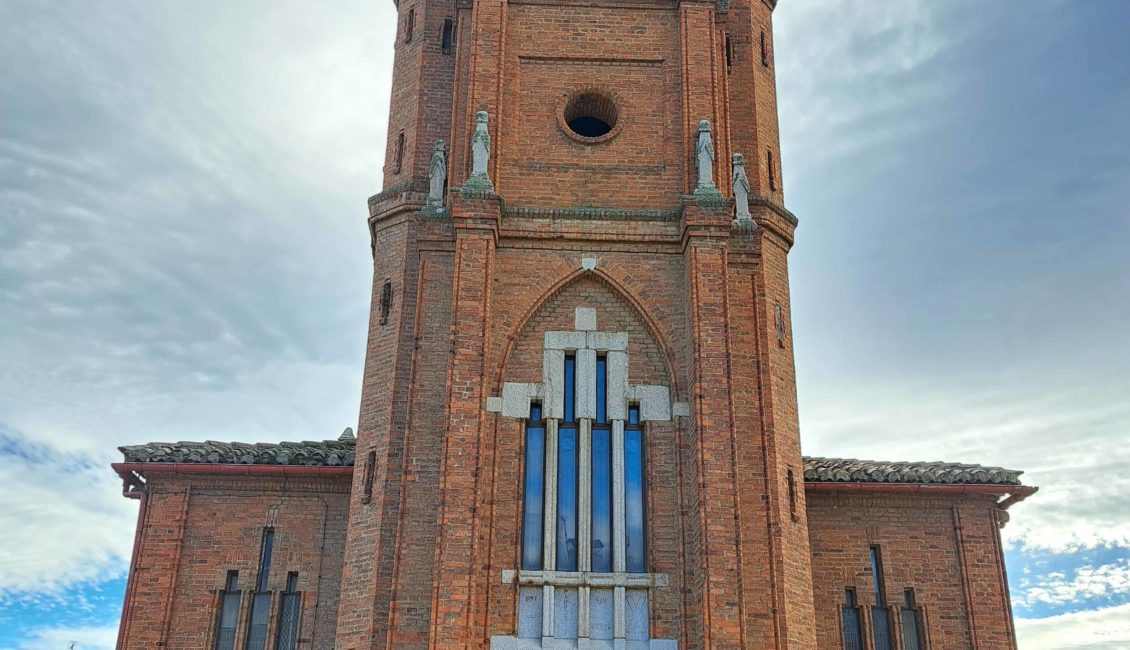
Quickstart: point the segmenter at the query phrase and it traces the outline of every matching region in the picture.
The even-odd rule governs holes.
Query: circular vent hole
[[[593,92],[585,92],[577,95],[571,99],[565,107],[564,114],[565,121],[569,129],[579,136],[587,138],[598,138],[611,132],[616,125],[618,113],[615,103],[609,97]]]

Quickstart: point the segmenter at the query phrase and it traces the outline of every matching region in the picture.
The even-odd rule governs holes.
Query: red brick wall
[[[395,44],[391,106],[385,155],[384,186],[389,187],[410,179],[426,176],[435,140],[449,137],[450,129],[456,57],[454,53],[446,54],[440,49],[444,19],[454,19],[456,14],[454,0],[405,0],[398,3],[398,26]],[[415,25],[411,42],[405,42],[406,21],[410,11],[414,11]],[[396,167],[397,146],[400,133],[404,136],[404,148],[399,172]]]
[[[918,602],[924,609],[931,648],[1011,649],[1016,648],[993,498],[866,494],[808,493],[808,519],[811,542],[818,643],[820,648],[840,648],[839,608],[843,605],[845,587],[855,587],[859,603],[866,613],[875,602],[869,552],[872,545],[880,546],[888,604],[901,604],[905,588],[914,588]]]
[[[149,478],[147,503],[134,579],[135,585],[128,615],[121,623],[125,629],[123,648],[145,650],[159,647],[190,650],[211,647],[216,629],[219,600],[229,570],[238,570],[243,614],[238,641],[244,636],[252,592],[255,588],[264,528],[272,525],[275,531],[274,555],[268,580],[269,591],[284,591],[288,572],[299,572],[298,589],[303,592],[300,637],[309,640],[307,647],[332,648],[338,600],[348,501],[348,478],[264,478],[153,474]]]

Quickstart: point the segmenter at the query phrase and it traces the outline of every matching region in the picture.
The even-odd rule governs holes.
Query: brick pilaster
[[[447,422],[440,473],[441,491],[435,569],[433,606],[429,647],[437,648],[467,647],[472,644],[477,631],[486,627],[483,621],[481,555],[484,551],[480,542],[486,522],[480,507],[480,496],[489,492],[490,467],[484,442],[485,401],[487,390],[485,359],[491,316],[491,289],[498,220],[501,216],[501,202],[497,196],[485,194],[468,197],[456,196],[452,209],[455,233],[450,362],[448,367],[446,408]]]

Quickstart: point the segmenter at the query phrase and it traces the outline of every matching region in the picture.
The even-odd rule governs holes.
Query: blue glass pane
[[[564,415],[563,420],[567,422],[573,422],[575,410],[575,357],[571,355],[565,357],[564,368]]]
[[[246,650],[264,650],[266,645],[272,593],[268,592],[263,593],[256,593],[253,598],[246,646]]]
[[[596,376],[596,423],[607,423],[607,390],[606,386],[607,372],[607,368],[606,357],[600,355],[597,359]]]
[[[593,429],[592,434],[592,515],[591,558],[592,572],[612,572],[612,514],[611,491],[611,458],[610,429]]]
[[[267,590],[267,585],[272,557],[274,532],[272,529],[267,529],[264,534],[262,553],[257,586],[257,591],[264,592]]]
[[[880,605],[885,605],[882,589],[882,582],[881,561],[879,555],[879,548],[872,546],[870,550],[871,567],[873,579],[874,591],[876,598],[876,602]]]
[[[639,424],[639,407],[635,405],[629,407],[628,418],[628,424]]]
[[[556,535],[556,569],[560,571],[576,571],[578,567],[577,556],[577,527],[578,521],[577,502],[578,469],[577,446],[577,429],[570,427],[562,427],[558,433],[558,485]]]
[[[645,487],[643,461],[643,432],[638,429],[626,429],[625,434],[625,478],[626,554],[626,567],[629,572],[646,572],[645,517],[645,503],[644,499]]]
[[[542,570],[544,489],[545,449],[545,428],[531,423],[526,429],[525,477],[524,491],[522,553],[521,568],[527,570]],[[536,416],[532,408],[531,417]]]

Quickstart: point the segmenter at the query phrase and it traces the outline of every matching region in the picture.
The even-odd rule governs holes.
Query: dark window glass
[[[247,638],[245,646],[246,650],[262,650],[266,647],[267,630],[270,614],[271,595],[267,590],[268,580],[273,550],[274,530],[268,527],[264,532],[259,570],[257,581],[256,592],[253,597]]]
[[[267,586],[270,567],[273,551],[274,530],[268,527],[264,532],[262,547],[261,559],[257,584],[257,591],[263,592],[267,590]]]
[[[787,485],[791,519],[796,522],[798,519],[797,504],[797,495],[795,475],[793,470],[789,469],[787,472]]]
[[[576,363],[574,355],[566,355],[564,363],[564,389],[563,420],[566,422],[575,422],[576,383],[575,372]]]
[[[409,44],[412,40],[414,31],[415,17],[415,13],[414,8],[408,10],[409,11],[406,17],[405,24],[405,31],[404,42]]]
[[[890,613],[886,606],[885,591],[883,584],[883,572],[879,546],[871,546],[870,551],[870,557],[875,599],[875,605],[872,609],[872,629],[874,650],[893,650],[891,627]]]
[[[903,650],[925,650],[924,632],[913,589],[906,589],[904,596],[904,602],[900,612],[902,628],[902,640]]]
[[[363,495],[363,503],[369,503],[372,497],[376,455],[376,451],[370,451],[367,456],[365,471],[365,479]]]
[[[395,162],[395,167],[394,172],[398,174],[402,171],[405,143],[405,137],[403,132],[399,132],[397,139]]]
[[[880,550],[878,546],[870,546],[870,553],[871,570],[873,579],[873,588],[876,604],[880,606],[885,606],[886,602],[884,597],[882,565],[881,561]]]
[[[643,432],[639,424],[639,413],[638,406],[631,406],[629,410],[629,420],[625,430],[624,452],[625,456],[625,487],[626,565],[627,571],[641,573],[647,571],[646,561],[645,490],[643,447]]]
[[[766,36],[764,30],[760,34],[760,49],[761,61],[764,66],[768,67],[769,63],[768,50],[766,40]]]
[[[522,555],[521,568],[525,570],[541,570],[543,566],[543,526],[544,504],[545,444],[545,425],[542,419],[542,410],[540,405],[531,405],[530,420],[526,427],[526,441]]]
[[[860,610],[857,605],[854,590],[848,588],[845,593],[845,603],[842,609],[842,626],[844,650],[863,650]]]
[[[379,323],[383,324],[387,323],[392,304],[392,288],[391,281],[385,281],[382,286],[379,307],[380,314]],[[398,160],[398,169],[400,164]]]
[[[578,506],[577,502],[578,468],[577,428],[563,425],[558,430],[558,480],[556,542],[556,571],[578,571],[577,548]]]
[[[728,72],[732,65],[733,57],[733,52],[732,43],[729,34],[726,33],[724,43],[725,41],[725,58]]]
[[[777,187],[773,153],[770,149],[767,153],[767,165],[769,186],[771,190],[776,191]]]
[[[596,375],[596,423],[603,424],[607,423],[607,361],[605,356],[597,356]]]
[[[238,623],[240,606],[240,593],[238,589],[238,571],[228,571],[225,587],[221,594],[221,601],[218,625],[218,630],[214,650],[233,650]]]
[[[592,475],[592,523],[591,556],[592,572],[612,572],[612,509],[611,432],[609,428],[597,427],[592,430],[592,457],[591,461]]]
[[[247,650],[263,650],[266,645],[267,633],[270,611],[271,593],[254,593],[252,604],[249,629],[246,644]]]
[[[874,606],[872,610],[873,644],[875,650],[893,650],[891,629],[890,612],[886,607]]]
[[[276,650],[296,650],[297,646],[299,626],[301,615],[301,594],[297,592],[298,573],[290,573],[288,576],[286,592],[282,595],[276,644]]]
[[[450,19],[445,19],[442,33],[441,44],[441,53],[448,54],[452,53],[454,46],[454,20]]]

